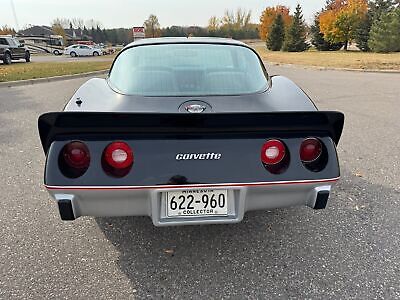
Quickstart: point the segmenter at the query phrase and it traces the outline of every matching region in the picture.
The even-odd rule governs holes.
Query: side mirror
[[[23,48],[21,47],[25,47],[25,44],[21,43],[20,42],[19,47]]]

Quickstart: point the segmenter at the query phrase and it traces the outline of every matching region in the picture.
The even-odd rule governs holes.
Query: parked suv
[[[22,44],[20,44],[18,40],[10,36],[4,36],[0,35],[0,60],[2,60],[4,64],[11,64],[13,59],[14,60],[25,59],[26,62],[30,62],[30,53],[28,49]]]

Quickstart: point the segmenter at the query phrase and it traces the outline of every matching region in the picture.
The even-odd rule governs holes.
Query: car
[[[304,206],[316,209],[325,209],[332,188],[339,179],[340,172],[336,148],[342,133],[344,122],[344,113],[333,111],[319,111],[311,99],[293,82],[282,76],[270,76],[257,52],[244,43],[230,39],[204,38],[160,38],[141,40],[128,45],[116,56],[107,78],[90,79],[79,88],[61,112],[48,112],[38,118],[38,127],[44,152],[46,156],[44,185],[57,204],[62,220],[74,220],[82,216],[109,217],[134,216],[149,216],[155,226],[239,223],[248,211]]]
[[[86,56],[98,56],[103,54],[103,50],[97,47],[93,47],[88,45],[75,44],[65,48],[64,53],[66,55],[70,55],[71,57]]]
[[[0,35],[0,60],[2,60],[4,64],[8,65],[12,63],[12,60],[18,60],[23,59],[27,62],[31,62],[31,57],[30,52],[27,48],[16,39],[11,36],[5,35]]]

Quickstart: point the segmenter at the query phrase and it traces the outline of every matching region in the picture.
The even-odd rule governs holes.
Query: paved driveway
[[[42,186],[44,156],[40,147],[36,126],[37,116],[46,111],[61,110],[68,98],[85,79],[81,79],[12,88],[0,88],[0,189],[2,196],[0,202],[0,271],[0,299],[39,299],[44,298],[89,299],[165,298],[182,299],[232,298],[237,299],[282,298],[343,299],[400,298],[400,102],[400,74],[385,74],[306,70],[299,68],[271,67],[271,73],[284,74],[300,84],[322,110],[342,110],[347,118],[343,139],[339,147],[343,177],[332,196],[329,209],[317,212],[306,208],[299,208],[249,213],[241,224],[225,226],[204,226],[169,228],[154,228],[149,218],[82,218],[73,223],[60,222],[56,207]]]

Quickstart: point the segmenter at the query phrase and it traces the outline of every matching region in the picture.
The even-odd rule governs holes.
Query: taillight
[[[316,138],[306,138],[302,143],[300,147],[300,158],[303,163],[311,163],[319,159],[322,153],[322,145],[320,141]]]
[[[269,140],[263,145],[261,155],[261,159],[264,164],[270,165],[274,165],[279,163],[284,159],[286,151],[286,147],[285,146],[281,141],[277,140]]]
[[[82,142],[78,141],[74,141],[69,143],[65,145],[61,151],[59,159],[59,166],[61,171],[66,177],[75,178],[82,176],[86,172],[89,167],[90,163],[90,153],[88,147]]]
[[[261,154],[261,160],[264,165],[264,167],[272,173],[279,174],[285,171],[288,165],[288,155],[285,144],[281,140],[271,139],[266,142],[262,147]]]
[[[315,172],[319,172],[323,170],[326,166],[328,162],[328,152],[326,148],[322,142],[317,138],[307,138],[301,143],[299,152],[300,158],[304,166],[309,170]]]
[[[127,143],[123,142],[113,142],[106,147],[104,151],[102,160],[103,168],[108,174],[117,177],[121,177],[126,176],[132,167],[134,161],[134,157],[133,152],[131,148]]]

